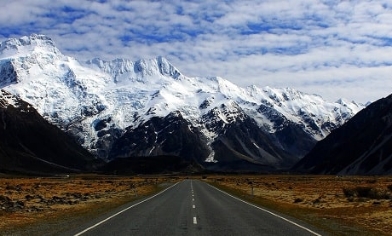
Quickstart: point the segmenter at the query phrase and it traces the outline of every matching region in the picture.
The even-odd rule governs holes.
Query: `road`
[[[135,203],[132,203],[118,212],[102,218],[94,220],[87,226],[67,233],[67,235],[81,235],[85,236],[92,235],[97,236],[102,235],[153,235],[155,236],[166,235],[174,236],[179,235],[211,235],[218,236],[239,235],[243,236],[256,235],[321,235],[312,230],[296,223],[291,220],[245,202],[215,188],[201,181],[193,180],[185,180],[153,196]]]

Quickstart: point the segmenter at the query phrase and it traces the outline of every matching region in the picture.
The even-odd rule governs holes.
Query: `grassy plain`
[[[220,176],[204,176],[205,180],[218,187],[251,202],[302,220],[331,233],[333,235],[391,235],[392,229],[392,177],[334,176],[267,175],[222,175]]]
[[[248,201],[302,220],[324,230],[332,235],[391,235],[392,229],[392,177],[367,177],[351,176],[347,177],[327,176],[271,175],[214,175],[202,176],[192,176],[207,182]],[[91,175],[80,175],[76,176],[58,176],[54,178],[49,178],[0,176],[0,235],[53,235],[79,225],[90,218],[97,216],[135,199],[154,193],[171,183],[181,180],[183,177],[132,176],[126,177]]]
[[[176,178],[154,177],[150,176],[142,177],[126,177],[91,175],[81,175],[77,176],[60,176],[48,178],[0,176],[0,235],[55,235],[59,232],[65,231],[89,219],[133,200],[156,192],[162,189],[166,185],[176,181]]]

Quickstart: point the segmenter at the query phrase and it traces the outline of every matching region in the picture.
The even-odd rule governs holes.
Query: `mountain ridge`
[[[164,58],[142,59],[135,62],[125,59],[106,61],[97,58],[83,63],[62,54],[49,37],[41,35],[32,35],[18,39],[11,39],[0,44],[0,87],[32,104],[45,119],[72,135],[83,146],[96,156],[107,160],[115,143],[124,135],[141,127],[155,117],[159,117],[163,119],[173,112],[180,112],[182,121],[190,126],[189,130],[197,130],[203,137],[198,145],[209,147],[210,153],[205,160],[213,163],[225,157],[215,157],[214,147],[226,145],[227,151],[236,156],[252,161],[263,159],[262,164],[274,165],[278,167],[287,166],[284,159],[290,159],[289,163],[302,157],[315,143],[328,135],[330,131],[341,125],[362,109],[362,105],[341,101],[337,103],[327,102],[317,95],[310,95],[288,88],[284,89],[264,88],[253,86],[242,88],[220,77],[188,77],[184,75]],[[248,133],[249,128],[257,129],[263,140],[244,142],[239,142],[238,137]],[[237,137],[224,136],[229,129],[238,129],[233,132]],[[298,141],[292,136],[302,136],[299,146],[294,144]],[[156,153],[164,156],[169,153]],[[287,151],[292,152],[288,158]],[[272,150],[276,150],[275,154],[271,154]]]
[[[316,144],[314,148],[301,160],[293,168],[292,170],[317,174],[359,175],[377,175],[392,174],[392,103],[392,94],[374,102],[358,113],[346,123],[332,132],[328,137]]]

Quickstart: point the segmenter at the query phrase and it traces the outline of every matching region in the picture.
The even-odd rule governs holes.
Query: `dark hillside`
[[[0,94],[0,171],[5,172],[38,173],[44,172],[45,173],[72,172],[91,169],[93,165],[94,159],[90,154],[65,133],[55,126],[50,124],[38,114],[34,108],[29,104],[16,98],[11,97],[11,95],[3,91]],[[7,104],[10,99],[14,99],[14,104]]]
[[[100,169],[105,173],[110,174],[162,174],[181,173],[185,173],[200,172],[202,169],[199,165],[192,161],[186,160],[184,158],[177,156],[171,156],[151,156],[143,157],[143,156],[124,158],[117,158],[113,160]]]
[[[345,124],[339,128],[335,130],[323,140],[317,143],[315,147],[300,161],[294,166],[293,170],[318,174],[348,174],[352,175],[359,174],[374,174],[379,175],[392,174],[392,94],[371,104],[366,108],[361,111]]]

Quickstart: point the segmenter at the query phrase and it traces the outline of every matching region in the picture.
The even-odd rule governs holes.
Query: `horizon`
[[[36,33],[51,37],[61,52],[82,61],[95,58],[106,60],[121,58],[133,60],[153,58],[162,56],[166,58],[185,75],[191,77],[219,76],[241,87],[251,86],[281,88],[289,87],[310,94],[317,94],[329,101],[335,101],[340,98],[365,104],[379,99],[392,93],[392,81],[390,77],[392,65],[392,3],[385,1],[348,2],[344,1],[284,1],[227,1],[220,3],[202,1],[197,3],[176,1],[169,3],[143,1],[55,1],[10,1],[3,6],[4,13],[0,17],[0,40],[4,41],[8,38],[18,38]]]

